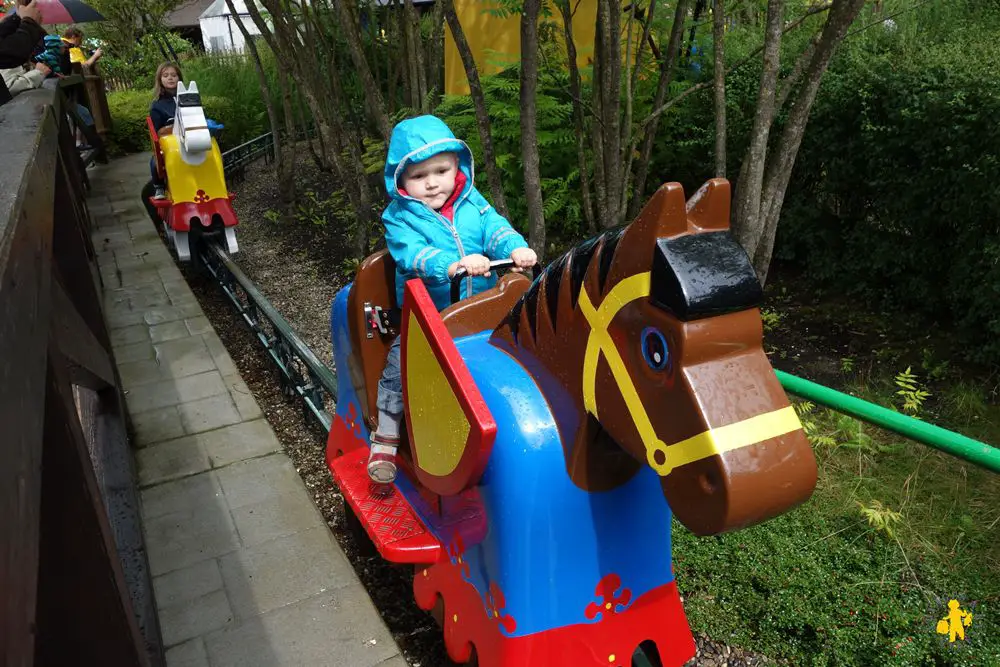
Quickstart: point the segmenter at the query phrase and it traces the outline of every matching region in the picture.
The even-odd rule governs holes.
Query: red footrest
[[[332,474],[345,500],[363,525],[367,533],[384,559],[394,563],[428,564],[437,562],[445,557],[445,550],[436,537],[429,532],[400,491],[393,485],[381,485],[371,482],[366,471],[368,449],[361,447],[353,450],[334,460],[331,467]]]

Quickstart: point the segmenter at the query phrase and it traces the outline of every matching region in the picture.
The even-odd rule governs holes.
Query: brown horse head
[[[763,293],[747,255],[729,233],[729,182],[715,178],[686,203],[680,184],[663,185],[633,223],[585,242],[549,265],[494,333],[492,342],[517,357],[535,378],[555,415],[566,455],[568,473],[577,485],[597,492],[624,483],[645,464],[660,474],[665,496],[680,522],[697,534],[713,534],[753,524],[776,515],[808,499],[816,483],[816,464],[802,428],[762,349],[762,324],[757,306]]]

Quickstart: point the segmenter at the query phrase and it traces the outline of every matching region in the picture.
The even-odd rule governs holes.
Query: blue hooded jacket
[[[447,267],[467,255],[484,254],[492,260],[508,258],[513,250],[528,246],[523,237],[484,198],[474,186],[474,169],[472,152],[463,141],[457,139],[445,123],[436,117],[427,115],[402,121],[393,130],[384,171],[386,189],[392,200],[382,215],[389,252],[396,264],[396,304],[402,306],[405,282],[417,276],[423,280],[433,301],[439,310],[450,305],[450,282]],[[443,152],[454,152],[458,154],[459,168],[466,177],[466,184],[455,202],[452,222],[419,200],[400,193],[397,183],[408,164],[423,161]],[[477,277],[463,280],[463,299],[496,284],[495,271],[489,278]]]

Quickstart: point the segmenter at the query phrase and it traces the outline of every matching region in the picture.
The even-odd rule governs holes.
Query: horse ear
[[[197,87],[197,83],[195,81],[191,81],[187,90],[188,92],[197,94],[199,92]]]
[[[187,92],[187,91],[183,82],[184,81],[178,81],[177,94],[179,95],[184,93]]]
[[[652,246],[658,238],[677,236],[688,231],[685,197],[683,187],[680,183],[673,182],[662,185],[653,195],[634,221],[628,227],[622,239],[621,246]]]
[[[730,229],[731,195],[730,183],[725,178],[715,178],[705,183],[691,198],[686,204],[688,224],[694,226],[699,231],[724,231]]]
[[[607,277],[604,282],[606,291],[621,280],[638,272],[649,270],[649,263],[658,238],[678,236],[688,231],[688,224],[684,192],[681,184],[674,182],[662,185],[654,194],[633,222],[628,225],[614,250],[614,259]]]

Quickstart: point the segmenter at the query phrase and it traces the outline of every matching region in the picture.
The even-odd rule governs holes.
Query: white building
[[[236,22],[237,18],[233,16],[225,0],[216,0],[198,17],[202,33],[202,39],[205,50],[209,52],[228,51],[243,52],[245,44],[244,37]],[[238,19],[245,27],[251,36],[261,35],[246,8],[246,0],[233,0],[233,4],[238,13]]]

